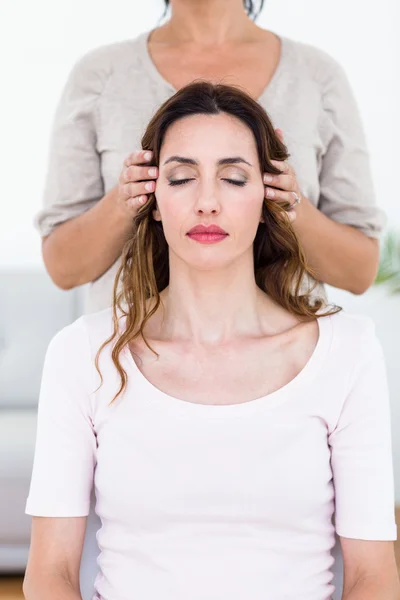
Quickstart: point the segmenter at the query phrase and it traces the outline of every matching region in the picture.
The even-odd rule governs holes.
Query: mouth
[[[192,234],[187,234],[188,237],[200,243],[207,244],[220,242],[221,241],[228,237],[228,234],[206,233],[196,233]]]
[[[198,226],[192,228],[186,235],[192,240],[201,244],[215,244],[227,238],[229,234],[225,231],[219,227],[215,226],[205,227],[201,225],[196,225]]]
[[[229,234],[225,231],[219,227],[215,225],[206,226],[202,225],[197,225],[190,230],[187,234],[187,236],[197,242],[205,244],[216,243],[221,241],[225,239]]]
[[[216,234],[224,235],[228,235],[227,232],[217,225],[213,224],[207,225],[202,224],[198,224],[190,229],[188,233],[188,235],[203,233]]]

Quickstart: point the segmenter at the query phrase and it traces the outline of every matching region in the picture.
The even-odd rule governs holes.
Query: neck
[[[242,0],[170,0],[171,10],[171,17],[169,22],[162,28],[166,41],[175,42],[192,42],[203,46],[210,45],[217,45],[225,43],[236,43],[250,40],[258,28],[246,14]]]
[[[163,317],[158,334],[164,340],[189,341],[195,345],[214,346],[230,342],[244,336],[254,336],[261,335],[266,326],[272,325],[278,313],[282,310],[257,286],[254,276],[253,255],[245,255],[227,267],[210,271],[191,268],[170,252],[170,284],[161,294],[162,303],[164,308]]]

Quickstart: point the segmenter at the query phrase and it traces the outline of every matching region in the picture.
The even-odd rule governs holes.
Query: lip
[[[195,226],[188,231],[187,235],[204,234],[228,235],[228,233],[218,226],[216,225],[206,225],[200,224]]]

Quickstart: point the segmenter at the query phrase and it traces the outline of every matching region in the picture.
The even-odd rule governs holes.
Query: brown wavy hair
[[[147,342],[143,332],[145,325],[161,305],[160,294],[169,284],[169,250],[161,222],[155,220],[152,214],[156,206],[155,194],[151,193],[145,205],[140,207],[133,221],[132,235],[123,248],[120,266],[115,278],[113,294],[113,333],[100,347],[95,360],[96,368],[103,382],[99,366],[99,355],[104,347],[115,340],[112,350],[112,359],[121,379],[121,384],[118,392],[111,403],[123,392],[127,384],[127,375],[119,360],[120,353],[135,339],[140,336],[151,351],[158,355]],[[334,306],[329,309],[322,298],[314,298],[310,295],[317,284],[315,274],[307,264],[301,246],[287,214],[291,203],[275,201],[265,197],[262,208],[263,221],[259,224],[253,246],[255,280],[258,286],[282,307],[302,320],[313,320],[322,308],[327,308],[322,317],[341,311],[340,307]],[[281,174],[280,170],[272,164],[270,160],[283,161],[290,156],[284,143],[279,139],[265,110],[244,91],[237,87],[201,81],[196,81],[182,88],[161,105],[150,121],[141,140],[142,148],[153,152],[153,164],[158,167],[161,147],[167,130],[176,121],[190,115],[199,114],[214,115],[224,113],[234,116],[245,124],[252,132],[255,140],[261,173]],[[304,293],[299,293],[302,283],[308,274],[314,281]],[[119,318],[126,318],[125,328],[120,333]]]

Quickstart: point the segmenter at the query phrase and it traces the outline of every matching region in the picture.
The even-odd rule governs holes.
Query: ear
[[[153,209],[152,215],[153,213],[153,219],[157,221],[161,221],[162,220],[160,212],[158,208],[158,206],[156,203],[156,207],[157,208]]]

